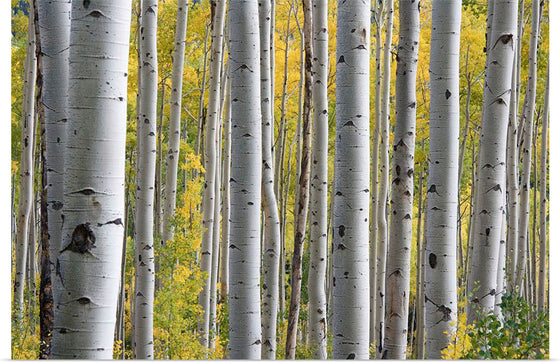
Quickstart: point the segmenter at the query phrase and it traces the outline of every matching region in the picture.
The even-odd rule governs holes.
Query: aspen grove
[[[549,357],[549,87],[549,0],[11,0],[11,266],[12,359],[545,359]]]

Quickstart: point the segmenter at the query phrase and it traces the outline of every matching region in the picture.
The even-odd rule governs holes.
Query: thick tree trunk
[[[397,58],[396,95],[396,116],[393,146],[393,154],[391,210],[389,251],[387,257],[385,334],[383,352],[383,357],[391,359],[406,359],[406,348],[410,269],[410,253],[412,234],[414,153],[416,121],[416,76],[418,56],[418,47],[420,27],[419,20],[420,5],[418,1],[407,1],[401,0],[399,4],[400,20],[398,53]]]
[[[529,216],[530,212],[529,201],[530,180],[532,157],[532,138],[534,119],[536,94],[537,72],[537,57],[540,13],[539,0],[532,0],[532,9],[531,36],[529,54],[529,72],[526,91],[527,107],[523,116],[526,121],[526,125],[524,129],[522,153],[523,151],[523,162],[521,176],[520,197],[518,255],[515,282],[516,288],[521,288],[527,262],[527,247],[529,227]]]
[[[263,270],[262,299],[262,359],[274,360],[276,356],[276,327],[278,307],[279,286],[280,226],[278,205],[274,187],[273,144],[272,139],[273,133],[272,84],[273,76],[271,72],[271,0],[260,0],[259,5],[260,52],[261,107],[262,123],[262,199],[264,215],[263,228],[263,237],[264,241],[262,266]]]
[[[337,11],[336,98],[336,132],[334,174],[334,211],[333,310],[333,355],[334,359],[354,359],[363,360],[369,358],[369,241],[370,167],[368,161],[370,146],[370,116],[369,99],[370,1],[356,2],[339,1]]]
[[[312,82],[312,11],[311,0],[303,0],[303,11],[304,17],[303,32],[305,57],[304,62],[303,105],[301,117],[302,121],[300,130],[301,154],[298,165],[299,171],[297,178],[296,204],[294,214],[294,248],[292,262],[292,268],[291,295],[286,346],[286,359],[295,359],[297,330],[300,307],[301,287],[303,273],[302,268],[303,251],[306,232],[307,215],[309,202],[310,168],[311,150],[311,134]]]
[[[141,21],[140,60],[142,64],[141,72],[140,109],[140,118],[137,127],[138,148],[135,229],[135,277],[136,283],[134,299],[135,303],[133,350],[137,359],[153,359],[153,316],[155,276],[154,267],[153,235],[154,219],[154,193],[156,158],[157,91],[158,82],[157,49],[157,15],[158,5],[156,0],[143,0],[141,9],[142,13]]]
[[[56,273],[61,282],[55,313],[55,321],[52,344],[53,358],[96,359],[111,359],[120,276],[122,240],[123,236],[125,164],[127,76],[131,4],[130,0],[98,0],[93,8],[89,2],[73,2],[69,64],[69,87],[67,137],[65,152],[65,172],[63,211],[65,218],[62,230],[62,244],[56,264]]]
[[[198,330],[200,343],[207,348],[209,344],[209,317],[210,291],[212,271],[213,251],[214,203],[215,198],[216,170],[217,161],[216,140],[220,107],[221,80],[220,76],[222,61],[222,49],[224,34],[225,0],[216,0],[215,5],[215,11],[212,28],[212,38],[210,60],[210,70],[208,104],[208,108],[204,146],[205,148],[204,155],[205,177],[202,206],[203,216],[203,225],[204,229],[201,248],[201,271],[207,273],[203,289],[199,296],[199,303],[203,309],[203,315],[199,322]]]
[[[479,153],[477,186],[476,188],[474,238],[472,242],[473,253],[469,265],[469,278],[467,284],[467,295],[469,295],[467,310],[467,323],[473,323],[479,313],[485,314],[493,310],[495,301],[498,258],[501,234],[501,223],[505,189],[506,173],[505,169],[508,110],[511,93],[511,78],[513,66],[514,44],[516,37],[517,11],[517,1],[501,0],[494,0],[493,14],[500,14],[499,20],[493,21],[488,52],[488,67],[485,80],[483,114]]]
[[[182,83],[184,62],[185,44],[187,23],[188,7],[188,0],[179,0],[178,4],[173,55],[173,64],[170,105],[168,148],[166,158],[166,172],[163,221],[162,243],[164,244],[173,237],[173,229],[170,224],[175,212],[177,188],[177,177],[179,156],[181,121]]]
[[[546,306],[546,278],[548,271],[546,263],[548,255],[547,252],[547,168],[548,119],[549,99],[549,69],[547,69],[546,84],[544,99],[542,132],[541,136],[540,175],[540,184],[539,195],[540,199],[539,232],[539,268],[538,287],[537,306],[539,311],[543,311]]]
[[[21,143],[21,157],[19,167],[20,178],[17,226],[16,267],[14,281],[14,292],[15,318],[18,325],[22,324],[24,304],[24,292],[26,277],[26,270],[28,253],[29,223],[33,200],[33,178],[34,174],[33,167],[33,152],[35,128],[35,87],[37,63],[35,44],[36,37],[34,20],[35,14],[32,2],[31,4],[28,18],[27,41],[26,54],[24,68],[24,92],[22,112]]]
[[[230,238],[229,246],[230,280],[229,292],[230,354],[231,359],[260,359],[261,353],[260,272],[260,221],[262,166],[261,130],[259,41],[258,26],[258,2],[254,0],[232,0],[229,7],[230,51],[231,86],[232,166],[230,182],[231,193]]]
[[[387,256],[388,238],[388,227],[387,214],[389,183],[389,133],[390,111],[390,86],[391,64],[391,46],[393,30],[393,0],[388,0],[387,5],[387,18],[385,28],[385,42],[383,52],[382,103],[381,107],[380,142],[380,173],[377,211],[378,227],[378,249],[376,261],[369,263],[377,265],[376,272],[376,295],[375,318],[375,328],[376,358],[381,359],[384,336],[385,310],[385,277]]]
[[[325,284],[327,264],[327,244],[328,172],[328,99],[327,95],[328,59],[328,2],[324,0],[315,0],[312,7],[313,31],[313,74],[314,78],[312,95],[313,101],[313,150],[312,154],[310,204],[311,213],[310,218],[310,240],[309,244],[310,256],[310,265],[308,278],[310,345],[312,349],[314,359],[322,360],[327,359],[327,306],[325,288]]]
[[[426,350],[428,359],[442,359],[441,350],[449,345],[457,326],[457,268],[456,259],[457,243],[458,169],[460,113],[459,94],[459,70],[461,15],[461,0],[450,0],[448,1],[437,1],[433,3],[430,63],[430,143],[428,163],[429,169],[427,188],[427,239],[426,254],[428,258],[425,281],[426,319]]]

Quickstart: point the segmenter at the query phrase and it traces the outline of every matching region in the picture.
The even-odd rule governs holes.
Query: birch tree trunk
[[[471,323],[477,318],[477,310],[484,314],[493,310],[495,301],[497,268],[500,241],[506,170],[505,172],[508,113],[511,91],[511,78],[513,66],[514,44],[516,37],[517,1],[501,0],[494,0],[493,12],[502,16],[493,20],[488,53],[488,66],[485,83],[482,127],[479,148],[478,173],[474,214],[476,215],[472,245],[472,256],[469,262],[469,272],[467,284],[468,305],[467,310],[467,322]]]
[[[130,0],[100,0],[93,4],[86,2],[73,2],[69,62],[69,86],[67,140],[64,155],[65,170],[63,213],[65,217],[62,229],[62,245],[56,264],[56,273],[61,282],[55,314],[52,353],[54,358],[95,359],[111,359],[119,288],[123,231],[124,205],[127,76],[131,4]]]
[[[303,0],[303,11],[304,19],[302,35],[303,39],[304,61],[302,65],[304,71],[303,86],[301,94],[303,98],[299,139],[298,161],[297,186],[294,213],[294,248],[292,262],[292,285],[286,345],[286,359],[295,359],[296,346],[301,294],[303,247],[305,239],[309,197],[311,146],[311,136],[312,80],[312,11],[311,0]]]
[[[142,63],[141,74],[139,121],[137,128],[138,149],[135,229],[135,299],[134,323],[135,327],[133,345],[134,352],[137,359],[153,359],[153,315],[155,275],[154,268],[153,232],[154,228],[154,192],[156,161],[157,87],[158,89],[157,38],[157,19],[158,5],[157,0],[143,0],[141,10],[140,62]]]
[[[177,179],[179,156],[181,120],[182,84],[187,23],[188,7],[188,0],[179,0],[178,4],[173,55],[173,65],[170,104],[170,112],[168,149],[166,157],[166,174],[165,187],[162,241],[164,244],[173,237],[173,229],[170,222],[174,215],[176,203]]]
[[[428,163],[429,167],[427,203],[427,240],[426,253],[428,260],[425,273],[426,327],[426,351],[428,359],[442,359],[441,350],[449,345],[457,326],[457,266],[456,262],[458,190],[460,109],[459,98],[459,70],[461,15],[461,0],[450,0],[433,2],[430,63],[430,143]]]
[[[389,174],[389,133],[390,111],[391,48],[393,29],[393,0],[387,0],[387,9],[385,31],[385,40],[383,52],[382,102],[381,106],[380,129],[380,171],[378,201],[377,209],[378,229],[378,244],[377,261],[369,263],[377,265],[376,272],[376,295],[375,320],[375,328],[376,358],[380,359],[382,355],[382,351],[384,336],[385,308],[385,277],[387,256],[388,234],[387,208],[388,204]]]
[[[339,1],[337,11],[336,98],[336,132],[334,174],[334,206],[333,307],[333,359],[354,359],[363,360],[369,358],[369,223],[370,173],[368,159],[370,148],[369,70],[370,30],[370,0],[360,2]]]
[[[273,145],[272,141],[273,129],[272,89],[271,60],[271,19],[272,13],[270,0],[260,0],[259,5],[260,62],[260,98],[262,121],[262,199],[264,215],[264,248],[262,261],[263,267],[262,302],[262,349],[261,359],[275,360],[276,354],[276,327],[278,307],[279,289],[280,226],[278,205],[274,187]]]
[[[213,244],[214,208],[216,173],[217,155],[216,146],[216,132],[219,118],[221,81],[220,76],[222,61],[222,47],[224,35],[225,0],[217,0],[212,29],[212,37],[210,61],[210,72],[207,121],[204,146],[205,150],[204,154],[205,178],[202,206],[203,216],[203,225],[204,229],[201,250],[201,271],[207,273],[203,289],[199,296],[199,303],[203,308],[203,315],[200,320],[198,330],[201,344],[207,348],[209,344],[209,316],[210,294]]]
[[[529,72],[526,93],[527,104],[526,113],[522,116],[526,121],[523,138],[523,162],[521,175],[520,196],[518,255],[515,282],[516,288],[521,288],[522,282],[526,268],[527,249],[529,218],[530,211],[529,202],[530,179],[532,158],[532,137],[534,120],[536,93],[537,71],[537,53],[538,47],[540,11],[539,0],[533,0],[532,7],[531,36],[529,54]]]
[[[32,2],[29,9],[28,21],[26,54],[24,68],[24,91],[22,113],[21,144],[20,142],[21,156],[19,168],[20,175],[19,198],[17,225],[16,265],[14,281],[14,292],[15,318],[18,325],[22,324],[24,304],[24,292],[26,277],[26,268],[27,264],[30,215],[32,211],[33,194],[33,152],[35,128],[35,87],[37,63],[35,44],[36,37],[35,32],[34,18],[35,14]]]
[[[375,340],[375,313],[376,291],[376,272],[377,266],[375,263],[377,259],[378,219],[378,211],[377,207],[378,203],[379,167],[379,155],[381,120],[381,83],[382,79],[381,62],[382,41],[381,35],[383,24],[383,1],[376,1],[372,10],[374,19],[376,44],[375,47],[375,113],[373,138],[372,142],[373,146],[371,161],[372,182],[371,187],[371,203],[370,238],[369,258],[370,264],[369,268],[370,296],[370,315],[369,334],[370,346]]]
[[[230,203],[230,187],[231,151],[231,104],[229,75],[230,69],[229,64],[226,73],[226,80],[224,81],[225,95],[224,107],[225,109],[223,126],[225,143],[224,144],[222,172],[222,227],[221,225],[222,240],[220,254],[220,281],[221,285],[220,289],[221,297],[221,301],[224,302],[228,296],[229,280],[229,259]]]
[[[315,0],[312,7],[313,53],[313,62],[312,66],[314,79],[312,95],[313,101],[313,119],[312,138],[313,150],[312,154],[310,204],[311,213],[310,218],[310,240],[309,244],[310,256],[310,265],[308,279],[310,345],[312,349],[314,359],[323,360],[327,359],[327,300],[325,291],[327,262],[327,244],[328,172],[328,99],[327,95],[328,59],[328,0]]]
[[[547,191],[547,161],[548,125],[549,95],[549,67],[547,71],[545,92],[544,99],[542,132],[541,137],[540,174],[540,184],[539,195],[540,199],[539,232],[539,268],[538,287],[537,306],[540,312],[544,310],[546,303],[546,277],[548,272],[546,263],[548,255],[547,252]]]
[[[389,251],[387,256],[385,333],[383,353],[383,357],[391,359],[405,359],[406,355],[407,324],[410,276],[410,254],[412,234],[414,156],[416,120],[416,75],[417,67],[419,34],[420,30],[419,15],[420,5],[418,1],[407,1],[401,0],[399,4],[400,19],[398,52],[397,56],[396,97],[396,116],[393,146],[393,154],[391,210]]]
[[[232,163],[230,183],[231,193],[231,202],[229,256],[230,272],[229,291],[230,359],[261,359],[261,323],[260,300],[260,217],[262,168],[260,88],[260,77],[258,19],[258,2],[254,0],[231,0],[228,13],[230,35],[231,105],[232,148],[231,153]]]

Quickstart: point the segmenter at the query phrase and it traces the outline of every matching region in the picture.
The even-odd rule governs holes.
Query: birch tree
[[[429,168],[428,178],[426,255],[428,259],[425,275],[426,326],[426,353],[428,359],[441,359],[441,350],[447,347],[457,327],[457,281],[456,246],[457,230],[459,130],[460,122],[459,87],[459,70],[461,15],[461,0],[449,1],[437,1],[433,3],[430,51],[430,143],[428,164]]]
[[[229,266],[230,272],[229,291],[230,359],[261,359],[261,349],[260,274],[260,217],[262,168],[260,88],[260,68],[259,55],[260,43],[258,31],[258,0],[231,0],[228,13],[230,35],[229,40],[231,81],[231,96],[232,162],[230,184],[231,191],[230,204]]]
[[[148,359],[153,358],[153,322],[154,288],[155,281],[153,240],[154,232],[154,191],[156,164],[156,127],[158,74],[157,53],[157,22],[158,4],[157,0],[142,0],[141,10],[140,37],[140,61],[142,65],[141,71],[139,121],[137,125],[137,145],[138,149],[135,228],[135,287],[134,334],[133,347],[136,359]]]
[[[310,204],[311,213],[310,218],[310,265],[308,278],[310,345],[313,351],[313,358],[321,360],[327,359],[327,300],[325,291],[327,262],[327,245],[328,173],[328,99],[327,95],[328,59],[328,2],[324,0],[314,0],[312,8],[312,14],[313,82],[312,98],[313,102],[313,119],[312,138],[313,150],[312,154]]]
[[[202,205],[204,229],[201,250],[201,271],[207,273],[203,289],[199,296],[199,303],[203,309],[203,315],[200,320],[198,329],[200,337],[200,341],[203,346],[208,347],[210,300],[210,293],[213,244],[214,207],[216,175],[217,153],[215,140],[220,108],[220,100],[221,80],[220,76],[222,61],[222,47],[224,34],[225,6],[225,0],[217,0],[212,27],[212,37],[210,61],[208,108],[204,147],[205,179]]]
[[[370,173],[368,159],[370,147],[369,93],[370,1],[356,2],[339,1],[337,11],[336,94],[336,132],[334,172],[333,275],[333,359],[354,359],[363,360],[369,358],[369,225]]]
[[[35,128],[35,88],[37,61],[35,46],[36,38],[34,24],[34,10],[32,2],[29,10],[28,21],[26,54],[24,66],[24,75],[22,117],[21,140],[20,146],[21,154],[19,169],[19,200],[17,224],[17,238],[14,286],[15,317],[18,325],[22,324],[24,304],[24,294],[29,237],[29,224],[34,195],[33,190],[33,152]]]
[[[537,306],[540,311],[544,310],[546,302],[546,279],[548,271],[546,263],[548,255],[547,250],[547,164],[548,123],[549,97],[549,67],[547,71],[544,101],[542,131],[541,137],[540,166],[540,183],[539,193],[540,199],[539,232],[539,266],[538,287]]]
[[[48,242],[50,271],[54,273],[54,266],[60,246],[62,222],[63,181],[64,160],[63,160],[66,135],[68,84],[68,65],[70,30],[70,19],[71,3],[63,1],[48,1],[40,0],[36,2],[37,6],[41,59],[42,82],[41,103],[47,107],[42,107],[45,129],[45,146],[46,152],[43,167],[46,178],[46,216],[48,223],[48,232],[45,236],[47,240],[42,240],[42,245]],[[53,291],[58,290],[60,282],[56,280],[56,276],[52,273],[50,277]]]
[[[260,95],[262,122],[262,187],[263,194],[262,199],[264,215],[264,235],[262,299],[262,359],[274,360],[276,356],[276,327],[278,307],[279,287],[280,228],[278,205],[274,187],[273,145],[272,140],[273,135],[272,82],[273,76],[271,72],[271,22],[272,12],[270,0],[260,0],[259,5],[260,64]]]
[[[188,10],[188,0],[179,0],[178,3],[173,55],[173,64],[171,88],[170,106],[168,151],[166,157],[166,170],[165,191],[162,241],[164,245],[173,235],[173,230],[170,221],[174,215],[176,203],[177,177],[180,141],[181,120],[182,86],[185,46]]]
[[[388,0],[383,51],[382,101],[381,105],[380,128],[380,171],[378,201],[377,207],[378,229],[378,244],[377,261],[370,264],[377,264],[376,273],[376,291],[375,328],[376,358],[381,359],[384,336],[385,308],[385,279],[387,252],[388,234],[387,209],[388,201],[389,175],[389,151],[390,91],[391,59],[391,46],[393,30],[393,0]]]
[[[522,152],[523,156],[520,190],[518,255],[515,282],[516,287],[521,288],[524,274],[526,269],[526,265],[529,219],[530,208],[529,203],[530,178],[532,158],[532,139],[535,108],[537,77],[537,56],[539,32],[540,10],[540,0],[532,0],[532,7],[531,34],[529,53],[529,73],[527,82],[526,97],[527,107],[523,116],[526,124],[524,131]]]
[[[53,358],[86,359],[111,359],[119,288],[122,244],[123,238],[125,159],[128,51],[131,10],[131,0],[99,0],[94,3],[73,1],[69,56],[69,78],[68,119],[65,151],[63,213],[65,217],[62,229],[62,244],[56,263],[56,273],[61,282],[55,314],[52,348]]]
[[[224,143],[222,173],[222,227],[221,225],[222,240],[220,254],[220,281],[221,285],[220,289],[221,299],[224,303],[228,295],[229,279],[229,233],[230,229],[229,225],[230,215],[230,186],[229,182],[230,178],[231,162],[231,105],[229,73],[230,67],[228,64],[226,75],[226,79],[224,83],[225,91],[223,131],[224,129]]]
[[[485,81],[482,127],[480,141],[475,204],[474,213],[476,217],[473,228],[472,255],[469,261],[467,287],[468,302],[467,311],[467,322],[471,323],[476,319],[477,311],[484,313],[492,311],[494,307],[498,259],[501,231],[503,200],[505,184],[506,141],[509,105],[511,92],[511,78],[513,66],[514,44],[516,38],[517,8],[517,1],[494,0],[493,13],[501,16],[493,17],[488,53],[487,69]]]
[[[286,359],[295,359],[299,312],[300,308],[303,252],[307,220],[309,197],[311,145],[312,74],[312,9],[311,0],[303,0],[303,11],[304,19],[302,36],[304,57],[301,65],[304,77],[299,82],[303,86],[300,90],[300,108],[301,112],[298,125],[298,166],[296,192],[294,211],[294,251],[291,265],[292,269],[290,306],[288,320],[288,329],[286,343]]]
[[[397,71],[395,91],[396,95],[396,115],[393,145],[392,186],[389,248],[387,257],[386,292],[385,336],[382,356],[391,359],[405,359],[406,351],[408,304],[410,280],[410,254],[412,234],[414,153],[416,121],[416,76],[418,56],[418,47],[420,27],[419,20],[420,1],[408,1],[400,0],[399,5],[400,22],[399,31],[399,42],[397,54]]]

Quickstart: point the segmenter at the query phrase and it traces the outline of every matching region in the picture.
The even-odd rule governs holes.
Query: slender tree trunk
[[[203,315],[199,323],[198,329],[201,345],[209,347],[209,317],[210,291],[212,271],[213,251],[214,202],[215,198],[216,170],[217,160],[216,139],[219,116],[221,81],[220,74],[222,62],[222,47],[224,35],[225,0],[217,0],[212,28],[212,39],[210,61],[210,71],[207,122],[206,124],[204,161],[205,169],[205,179],[202,205],[204,229],[201,250],[201,271],[207,273],[203,290],[199,296],[199,303],[203,308]]]
[[[231,99],[232,149],[231,153],[232,165],[230,184],[231,191],[230,240],[229,251],[230,274],[229,291],[230,355],[231,359],[259,359],[261,355],[261,320],[259,279],[260,275],[260,217],[262,168],[260,86],[258,16],[258,2],[254,0],[232,0],[228,12],[230,35]]]
[[[502,212],[502,219],[500,237],[500,242],[498,258],[497,280],[496,287],[496,291],[494,307],[494,314],[498,317],[499,321],[503,319],[501,308],[501,301],[506,289],[505,272],[505,266],[507,257],[506,246],[506,228],[507,224],[506,213],[505,208]],[[504,194],[504,207],[506,203]]]
[[[72,2],[72,16],[69,65],[69,87],[67,137],[65,152],[65,172],[63,210],[65,218],[62,230],[62,243],[56,266],[56,273],[61,282],[58,304],[55,308],[55,320],[52,344],[52,358],[111,359],[119,287],[123,231],[124,205],[127,76],[131,4],[130,0],[99,1],[91,8],[89,2]]]
[[[294,227],[294,249],[292,261],[292,285],[286,345],[286,359],[295,359],[296,345],[296,337],[300,307],[302,273],[302,261],[309,200],[311,145],[311,136],[312,80],[312,61],[313,57],[312,48],[312,11],[311,0],[303,0],[303,10],[304,18],[303,31],[305,58],[304,63],[304,87],[301,132],[300,136],[301,144],[301,156],[298,163],[299,169],[297,180],[297,185]]]
[[[420,30],[419,17],[420,5],[418,1],[407,1],[401,0],[399,4],[400,20],[399,42],[397,58],[396,101],[396,117],[393,150],[392,195],[389,250],[387,258],[386,293],[386,315],[383,357],[391,359],[406,359],[406,347],[410,269],[410,253],[412,233],[413,179],[416,112],[416,97],[415,93],[419,35]]]
[[[494,0],[493,14],[500,14],[499,21],[493,21],[488,52],[488,67],[485,80],[483,114],[478,163],[478,184],[476,188],[474,238],[472,242],[473,253],[469,265],[469,278],[467,284],[468,303],[467,310],[467,322],[472,323],[477,318],[477,312],[484,314],[493,310],[495,301],[498,258],[501,234],[501,223],[505,189],[506,173],[505,169],[508,110],[511,93],[511,79],[514,54],[514,44],[516,37],[517,1]]]
[[[224,153],[222,169],[222,225],[221,229],[222,235],[222,241],[220,253],[220,278],[221,286],[220,290],[221,296],[221,301],[225,302],[229,293],[228,289],[229,285],[229,254],[230,210],[230,187],[231,151],[231,104],[229,76],[230,69],[229,64],[226,73],[226,78],[224,82],[225,92],[225,111],[223,127],[224,133]]]
[[[540,172],[540,182],[539,195],[540,199],[539,232],[539,268],[538,287],[537,306],[539,311],[543,311],[546,306],[546,276],[548,272],[546,263],[548,255],[547,252],[547,191],[547,161],[548,125],[549,95],[549,67],[547,71],[545,93],[544,98],[543,119],[541,139]]]
[[[533,216],[531,233],[532,231],[532,251],[531,268],[532,276],[531,274],[532,282],[532,304],[537,305],[537,228],[537,217],[538,203],[537,194],[538,190],[537,185],[537,165],[536,161],[537,157],[537,149],[538,127],[540,115],[540,107],[539,109],[535,123],[535,130],[533,134],[533,141],[532,143],[535,162],[533,162]]]
[[[40,125],[40,151],[41,165],[40,204],[40,268],[39,313],[40,339],[39,359],[48,359],[51,354],[51,342],[54,318],[53,313],[53,284],[52,272],[54,267],[52,258],[58,250],[54,248],[56,242],[60,241],[61,211],[56,209],[50,201],[59,201],[60,207],[62,203],[62,182],[59,178],[57,185],[48,183],[62,175],[63,165],[56,163],[62,161],[61,155],[64,151],[60,148],[56,151],[61,154],[49,155],[63,143],[64,129],[58,133],[58,140],[51,140],[53,133],[61,130],[59,125],[64,123],[57,120],[58,116],[66,116],[66,108],[68,59],[68,48],[70,24],[71,3],[50,3],[35,0],[33,4],[36,11],[35,23],[37,70],[37,112]],[[58,173],[52,173],[55,167]],[[49,234],[49,216],[51,222]],[[43,59],[43,54],[48,55]],[[48,109],[44,104],[49,105]]]
[[[207,52],[208,44],[208,39],[210,34],[210,30],[212,23],[211,21],[206,27],[206,30],[204,46],[204,57],[203,70],[200,89],[199,106],[197,118],[198,123],[195,154],[200,156],[200,150],[203,132],[204,125],[204,98],[206,87],[206,78],[208,59],[208,50]]]
[[[310,256],[310,265],[308,278],[310,345],[313,351],[313,359],[327,360],[327,305],[325,292],[327,261],[327,245],[328,171],[328,99],[327,94],[328,60],[328,2],[324,0],[315,0],[312,7],[313,31],[313,74],[314,78],[312,95],[313,99],[313,151],[312,155],[310,205],[311,210],[310,221],[310,240],[309,244]]]
[[[425,275],[426,271],[425,266],[425,260],[427,233],[427,215],[425,212],[423,220],[424,224],[422,230],[423,234],[422,239],[418,238],[419,245],[417,249],[420,249],[419,260],[419,267],[420,271],[418,278],[421,284],[417,285],[419,291],[418,295],[419,299],[417,309],[418,311],[417,315],[416,344],[416,359],[423,360],[425,357],[425,348],[426,350],[425,339],[426,334],[425,325],[426,308],[425,291]],[[424,199],[423,205],[426,209],[426,199]],[[420,202],[423,197],[423,191],[422,195],[419,199]]]
[[[376,359],[381,358],[384,338],[385,308],[385,277],[387,257],[388,237],[388,227],[387,214],[389,183],[389,133],[390,111],[390,86],[391,64],[391,46],[393,30],[393,0],[388,0],[387,5],[387,18],[385,28],[385,42],[383,52],[383,77],[382,98],[380,123],[380,173],[377,211],[378,227],[378,245],[377,260],[369,264],[377,264],[376,273],[376,290],[375,327]]]
[[[34,20],[35,14],[32,2],[29,11],[28,21],[26,54],[24,68],[24,92],[22,112],[21,145],[20,143],[21,155],[19,170],[20,176],[19,199],[17,227],[16,265],[14,281],[14,290],[15,318],[18,325],[22,325],[24,304],[24,292],[26,277],[26,271],[28,251],[29,227],[29,217],[32,211],[33,195],[33,152],[35,128],[35,87],[37,63],[35,44],[36,38]]]
[[[506,182],[507,187],[506,194],[507,210],[506,255],[506,267],[507,287],[508,291],[513,291],[515,280],[517,261],[518,223],[519,224],[518,214],[519,210],[518,162],[517,136],[518,132],[517,111],[517,97],[515,91],[518,87],[519,81],[516,70],[518,68],[516,56],[514,60],[511,85],[512,95],[510,99],[509,112],[506,157],[507,155],[506,173],[507,171]],[[519,48],[515,49],[516,54],[520,52]]]
[[[369,223],[370,173],[368,159],[370,148],[369,69],[370,31],[370,1],[358,2],[339,1],[337,10],[336,99],[336,133],[334,175],[334,224],[333,297],[334,301],[333,334],[333,359],[354,359],[363,360],[369,358]]]
[[[379,165],[379,153],[381,125],[381,83],[382,77],[381,62],[382,40],[381,36],[383,24],[383,1],[377,1],[372,9],[375,26],[375,36],[376,40],[375,53],[375,123],[372,142],[373,146],[371,161],[372,182],[371,189],[371,206],[370,211],[371,215],[370,226],[370,234],[369,238],[370,242],[369,257],[370,264],[369,269],[370,295],[370,313],[369,338],[370,346],[375,340],[375,336],[376,332],[375,327],[376,275],[377,247],[378,225],[378,212],[377,207],[378,203]]]
[[[516,287],[521,287],[526,268],[527,253],[526,249],[528,238],[529,215],[530,211],[529,202],[530,179],[532,158],[532,137],[534,120],[536,93],[537,71],[537,57],[539,30],[539,0],[533,0],[532,7],[532,15],[531,36],[529,54],[529,72],[526,93],[527,105],[526,112],[523,117],[526,121],[523,138],[523,162],[521,175],[520,194],[519,228],[518,255],[515,282]]]
[[[442,359],[441,350],[449,345],[457,326],[457,270],[456,257],[458,196],[459,144],[460,113],[459,96],[459,70],[461,15],[461,0],[455,0],[434,2],[432,10],[432,23],[430,65],[430,130],[429,167],[427,195],[427,241],[426,252],[428,259],[425,282],[426,316],[426,334],[427,338],[426,349],[428,359]]]
[[[263,236],[264,241],[262,267],[263,278],[262,291],[262,359],[274,360],[276,356],[276,324],[277,320],[279,288],[278,284],[279,276],[280,230],[279,211],[274,186],[273,145],[272,140],[273,133],[272,84],[273,76],[271,72],[271,0],[259,0],[260,53],[260,77],[262,128],[262,187],[263,194],[262,199],[264,215],[263,223],[264,227]]]
[[[141,50],[139,62],[142,62],[141,77],[140,121],[137,127],[138,151],[137,172],[135,236],[135,277],[136,283],[134,299],[135,303],[135,334],[133,340],[133,347],[136,359],[153,359],[153,314],[155,277],[154,266],[153,240],[154,214],[154,193],[156,158],[157,92],[158,81],[157,50],[157,15],[158,5],[156,0],[142,0],[142,8],[140,46]]]

